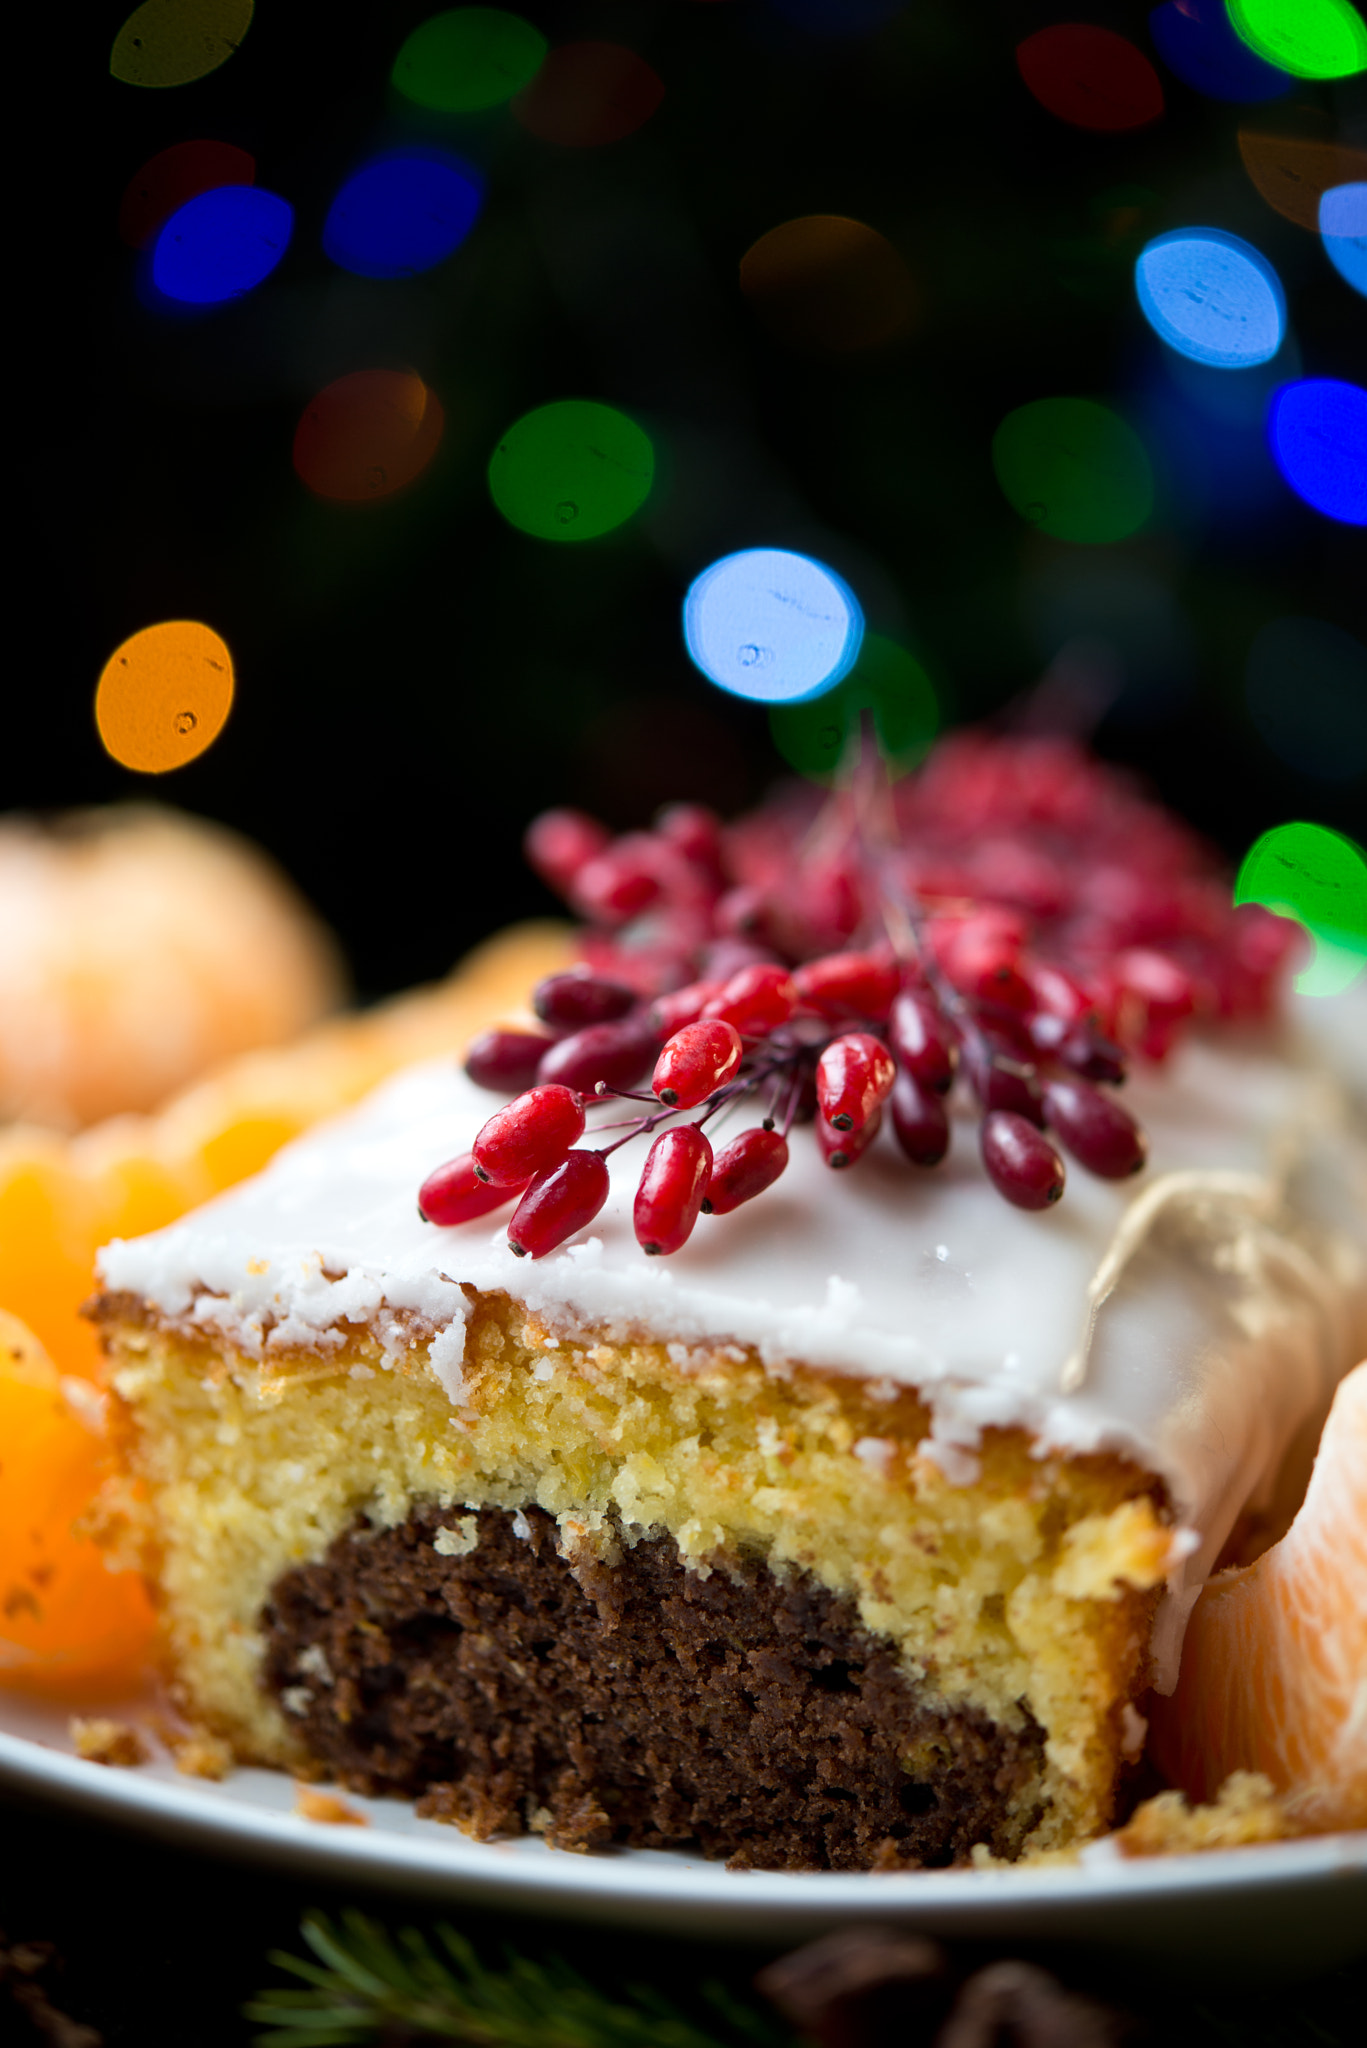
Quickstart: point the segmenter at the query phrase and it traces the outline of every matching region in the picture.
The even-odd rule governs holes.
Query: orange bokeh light
[[[139,773],[158,774],[179,768],[203,753],[223,729],[234,695],[233,663],[226,643],[211,628],[197,621],[173,620],[147,627],[124,641],[107,662],[96,687],[95,718],[105,750],[120,764]]]
[[[816,215],[785,222],[759,238],[740,261],[740,286],[758,316],[781,338],[799,347],[830,352],[850,352],[878,348],[908,332],[916,316],[916,291],[905,260],[886,237],[864,223],[843,217]]]
[[[1367,150],[1338,141],[1332,134],[1321,132],[1314,110],[1293,108],[1257,122],[1245,121],[1238,130],[1239,150],[1246,172],[1262,198],[1284,217],[1315,234],[1319,234],[1319,204],[1325,189],[1367,179]]]
[[[427,467],[439,447],[444,427],[444,411],[438,398],[422,378],[411,372],[369,370],[352,373],[327,386],[309,405],[296,428],[292,456],[295,472],[315,495],[334,502],[359,503],[390,496],[415,480]]]

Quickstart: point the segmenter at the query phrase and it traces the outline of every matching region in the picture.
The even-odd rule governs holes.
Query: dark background
[[[16,226],[35,240],[19,297],[39,453],[24,504],[17,616],[36,622],[34,654],[11,656],[0,810],[152,795],[240,827],[272,849],[340,932],[367,996],[437,974],[489,928],[551,905],[518,853],[522,826],[544,804],[570,800],[631,826],[674,795],[744,805],[781,769],[763,710],[721,695],[689,665],[679,632],[679,599],[694,573],[733,546],[799,546],[833,562],[858,590],[870,623],[916,651],[951,721],[999,712],[1078,631],[1108,640],[1124,687],[1096,733],[1101,750],[1135,764],[1237,858],[1263,828],[1297,815],[1363,834],[1363,782],[1316,781],[1278,760],[1251,725],[1241,696],[1248,646],[1269,619],[1302,615],[1361,632],[1364,535],[1306,508],[1277,478],[1257,428],[1203,443],[1132,293],[1132,259],[1152,233],[1201,222],[1247,236],[1280,272],[1305,375],[1362,376],[1363,307],[1309,234],[1265,204],[1238,158],[1239,107],[1200,97],[1162,68],[1166,116],[1137,134],[1091,135],[1045,113],[1017,75],[1016,42],[1070,11],[992,0],[845,1],[845,24],[884,14],[861,34],[817,35],[762,0],[623,0],[520,7],[553,41],[602,36],[639,50],[666,85],[661,107],[635,135],[600,149],[557,149],[524,132],[505,107],[461,123],[415,115],[388,85],[394,54],[433,0],[263,3],[239,52],[211,77],[175,90],[136,90],[107,74],[126,0],[90,0],[64,29],[51,19],[15,75],[40,139],[17,171]],[[240,302],[173,319],[140,296],[138,259],[114,232],[120,194],[149,155],[204,136],[240,145],[297,212],[292,246],[272,278]],[[1159,474],[1159,503],[1147,530],[1108,549],[1071,546],[1029,531],[996,486],[989,445],[1003,414],[1034,397],[1100,397],[1140,426]],[[882,231],[909,262],[920,309],[911,335],[873,355],[803,355],[762,327],[736,285],[739,258],[767,228],[814,211],[855,216]],[[558,547],[513,530],[490,504],[484,469],[500,433],[530,407],[561,396],[598,397],[639,417],[656,442],[659,482],[642,515],[602,541]],[[437,129],[487,170],[488,200],[470,239],[435,271],[389,283],[348,276],[322,254],[321,223],[340,180],[376,143]],[[202,618],[225,636],[237,662],[237,705],[221,738],[199,761],[163,778],[133,776],[102,753],[90,708],[100,667],[126,634],[169,617]],[[416,368],[443,400],[448,430],[433,467],[403,496],[353,508],[314,500],[291,469],[291,436],[304,405],[331,378],[367,366]],[[1363,110],[1360,80],[1288,93],[1347,132]],[[1084,18],[1121,29],[1153,58],[1144,6],[1089,3]]]

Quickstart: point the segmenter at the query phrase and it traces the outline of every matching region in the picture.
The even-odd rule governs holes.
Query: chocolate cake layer
[[[536,1830],[564,1849],[618,1842],[657,1848],[692,1844],[741,1868],[852,1869],[947,1865],[983,1841],[998,1855],[1013,1855],[1039,1815],[1028,1794],[1043,1768],[1043,1733],[1027,1713],[1020,1733],[922,1696],[889,1645],[859,1626],[854,1605],[795,1573],[779,1578],[758,1561],[719,1558],[708,1576],[685,1568],[668,1536],[620,1544],[616,1562],[561,1552],[550,1516],[421,1508],[394,1530],[360,1524],[334,1542],[323,1561],[284,1573],[263,1616],[267,1682],[312,1754],[353,1790],[421,1798],[420,1810],[481,1836]]]

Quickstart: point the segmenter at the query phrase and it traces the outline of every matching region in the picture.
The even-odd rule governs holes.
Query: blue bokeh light
[[[830,568],[808,556],[783,550],[756,548],[733,553],[712,564],[691,585],[683,606],[684,638],[690,658],[715,685],[731,694],[766,703],[794,702],[823,694],[848,673],[858,656],[864,633],[862,610],[848,585]]]
[[[190,199],[170,216],[157,237],[152,256],[152,283],[165,297],[188,304],[209,305],[240,297],[265,280],[282,260],[292,234],[294,211],[286,200],[259,187],[239,184],[217,187]]]
[[[1262,60],[1241,40],[1230,23],[1222,0],[1169,0],[1149,13],[1149,34],[1163,62],[1185,84],[1210,98],[1248,104],[1269,100],[1284,94],[1294,82],[1288,74]]]
[[[1326,251],[1335,268],[1354,289],[1367,297],[1367,181],[1348,183],[1325,190],[1321,197],[1318,213],[1318,222]]]
[[[470,166],[436,153],[400,152],[372,159],[349,177],[333,199],[324,227],[323,250],[337,266],[359,275],[385,279],[420,273],[445,260],[467,236],[478,214],[483,197],[480,179]]]
[[[1310,378],[1282,386],[1272,399],[1267,422],[1268,439],[1281,475],[1295,493],[1316,510],[1345,523],[1367,526],[1367,389],[1340,379]]]
[[[1172,231],[1148,242],[1135,263],[1135,285],[1142,312],[1161,339],[1181,355],[1218,369],[1245,369],[1267,361],[1277,353],[1285,332],[1285,302],[1278,276],[1264,257],[1249,244],[1218,229],[1193,228]]]

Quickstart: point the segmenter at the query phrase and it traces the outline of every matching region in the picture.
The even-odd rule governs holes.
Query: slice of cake
[[[1172,1685],[1185,1614],[1216,1558],[1254,1519],[1273,1529],[1337,1382],[1367,1346],[1367,1152],[1329,1073],[1287,1024],[1257,1023],[1274,946],[1255,974],[1245,918],[1233,937],[1178,829],[1080,764],[1042,791],[1037,757],[1015,754],[1029,829],[996,782],[997,870],[1037,897],[1013,946],[970,920],[993,897],[972,866],[988,843],[970,815],[960,837],[902,818],[896,888],[880,855],[877,888],[898,951],[877,952],[876,907],[825,888],[830,824],[770,811],[737,831],[721,863],[678,815],[654,846],[576,844],[580,907],[611,906],[576,994],[591,1010],[606,969],[665,989],[702,970],[702,986],[597,1022],[556,991],[540,1003],[552,1032],[505,1034],[475,1051],[476,1074],[576,1096],[602,1204],[561,1239],[526,1224],[559,1166],[484,1183],[464,1171],[499,1100],[447,1062],[415,1069],[180,1225],[105,1249],[98,1305],[176,1680],[193,1715],[247,1758],[407,1797],[479,1835],[535,1830],[559,1846],[692,1844],[744,1866],[889,1869],[1068,1846],[1104,1830],[1145,1728],[1135,1702],[1152,1679]],[[786,1164],[761,1197],[735,1205],[719,1136],[688,1199],[718,1198],[673,1251],[642,1191],[633,1124],[678,1131],[737,1107],[749,1129],[776,1121]],[[1085,775],[1103,835],[1142,824],[1185,908],[1174,929],[1121,969],[1087,888],[1104,868],[1113,905],[1137,870],[1114,854],[1070,875]],[[891,1008],[899,985],[963,1055],[944,1163],[896,1096],[879,1132],[880,1060],[924,1081],[930,1070]],[[631,1091],[690,1006],[705,1026],[739,1017],[740,1066],[689,1109]],[[1117,1154],[1112,1110],[1079,1120],[1061,1083],[1121,1064],[1095,1027],[1103,1003],[1111,1028],[1169,1055],[1126,1090],[1148,1142]],[[1054,1156],[1045,1121],[1100,1172],[1074,1172],[1057,1207],[993,1152],[994,1134]],[[778,1021],[734,1008],[740,985],[795,990]],[[1176,1045],[1182,976],[1193,1005],[1237,1015]],[[470,1221],[430,1222],[416,1198],[436,1186]],[[859,1039],[874,1082],[849,1052],[834,1096],[826,1047]],[[584,1061],[609,1070],[610,1099],[594,1100]],[[540,835],[563,859],[574,821]],[[654,892],[619,885],[655,860]],[[736,968],[740,894],[750,956]],[[1040,907],[1050,860],[1060,907]]]

